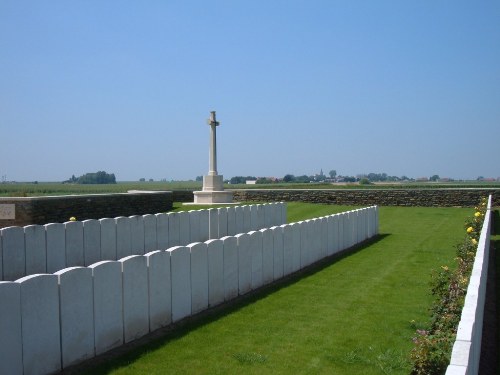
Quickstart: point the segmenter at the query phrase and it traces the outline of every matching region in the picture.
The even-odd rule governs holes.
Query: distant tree
[[[310,177],[306,175],[302,175],[302,176],[295,177],[295,182],[304,183],[309,183],[309,182],[314,180],[314,177]]]
[[[343,178],[345,182],[356,182],[356,178],[352,176],[344,176],[344,178]]]
[[[370,185],[371,183],[368,178],[363,178],[359,180],[359,184],[362,185]]]
[[[274,182],[273,180],[266,178],[258,178],[256,182],[256,184],[270,184]]]
[[[116,184],[116,178],[114,174],[109,174],[103,171],[99,171],[95,173],[85,173],[87,174],[81,176],[77,179],[77,183],[82,184]]]
[[[154,182],[154,179],[150,178],[149,181],[150,182]]]
[[[336,177],[337,173],[336,170],[330,170],[329,173],[331,179],[332,177],[332,179]]]
[[[145,182],[146,179],[144,178],[140,178],[139,181],[141,182]]]
[[[233,184],[245,184],[247,180],[256,181],[257,179],[256,177],[252,176],[235,176],[230,179],[230,183]]]
[[[434,175],[429,178],[430,181],[435,181],[433,182],[439,181],[440,178],[439,175]]]
[[[295,176],[291,174],[288,174],[284,176],[283,181],[288,183],[291,182],[295,181]]]
[[[195,181],[199,182],[203,181],[203,176],[197,176],[195,180]]]

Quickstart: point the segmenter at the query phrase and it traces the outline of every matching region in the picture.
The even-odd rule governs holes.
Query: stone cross
[[[209,169],[208,176],[217,176],[217,157],[216,134],[216,127],[219,126],[219,122],[216,119],[216,112],[211,110],[210,114],[210,118],[206,121],[211,127],[210,137],[209,158]]]

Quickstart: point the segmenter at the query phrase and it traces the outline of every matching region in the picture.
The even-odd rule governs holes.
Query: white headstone
[[[65,268],[66,268],[65,229],[64,224],[58,223],[45,224],[46,235],[47,273],[53,273]]]
[[[252,273],[251,278],[251,285],[252,289],[256,289],[262,286],[262,266],[263,262],[262,247],[262,233],[259,231],[252,231],[248,233],[250,240],[251,262],[251,269]]]
[[[249,205],[243,205],[242,207],[241,205],[243,212],[243,232],[246,233],[250,232],[252,230],[251,227],[251,210]]]
[[[123,308],[124,340],[125,343],[132,341],[145,335],[149,332],[149,312],[148,289],[148,271],[145,257],[141,255],[133,255],[120,260],[122,268],[123,286]]]
[[[304,220],[306,221],[299,222],[301,235],[300,259],[300,267],[302,268],[307,267],[310,263],[310,251],[312,243],[311,238],[312,233],[310,227],[311,220]]]
[[[224,261],[223,242],[218,239],[212,239],[206,242],[207,247],[208,265],[208,302],[210,307],[215,306],[223,302],[224,302]]]
[[[257,220],[256,224],[256,228],[261,229],[265,227],[265,205],[261,204],[257,204],[256,206],[257,210],[256,215],[257,215],[256,220]]]
[[[168,229],[169,243],[168,247],[172,247],[180,245],[180,221],[179,214],[175,212],[169,212],[168,215]]]
[[[144,255],[144,243],[145,239],[144,230],[144,225],[143,216],[135,215],[129,217],[130,221],[131,247],[131,255]]]
[[[144,252],[147,253],[158,249],[157,244],[157,233],[156,229],[157,227],[156,216],[154,215],[149,214],[143,215],[144,229]]]
[[[242,206],[236,206],[234,207],[235,213],[235,228],[236,234],[244,233],[245,228],[244,225],[244,214]]]
[[[294,258],[293,253],[294,249],[293,238],[293,228],[291,225],[287,224],[282,226],[283,230],[283,268],[284,276],[288,275],[293,272],[293,264],[294,264],[293,260]]]
[[[172,321],[175,322],[180,320],[185,317],[191,315],[191,276],[190,253],[189,248],[182,246],[176,246],[166,250],[170,253],[171,267],[172,305]]]
[[[339,244],[338,251],[342,251],[346,248],[344,238],[344,215],[342,214],[336,214],[337,223],[338,227],[338,242]]]
[[[221,238],[223,245],[223,267],[224,289],[224,300],[227,301],[237,297],[238,295],[238,254],[237,241],[236,237],[230,236],[226,236]]]
[[[275,202],[274,205],[274,221],[273,226],[284,224],[284,223],[282,220],[282,209],[283,203],[279,202]]]
[[[346,212],[345,214],[344,212],[344,239],[346,246],[346,248],[350,248],[353,244],[353,232],[352,219],[352,215],[350,212]]]
[[[0,374],[23,374],[22,343],[21,308],[20,289],[20,285],[15,282],[4,282],[0,281],[0,363]]]
[[[283,224],[287,223],[287,207],[286,203],[282,202],[281,203],[281,219]]]
[[[200,220],[200,236],[198,241],[200,242],[204,242],[208,240],[209,238],[209,211],[207,210],[199,210]]]
[[[66,268],[55,273],[58,279],[59,289],[61,338],[62,366],[64,368],[77,363],[94,356],[94,329],[93,288],[92,269],[84,267],[73,267]]]
[[[171,323],[172,319],[171,306],[171,289],[170,266],[170,253],[162,250],[157,250],[144,254],[148,267],[149,297],[149,319],[151,332],[162,327],[166,326]]]
[[[275,226],[271,228],[273,235],[273,279],[277,280],[283,277],[284,268],[284,262],[283,233],[283,228],[280,226]]]
[[[217,209],[218,213],[218,237],[216,238],[221,238],[227,236],[228,234],[228,213],[227,208],[223,207],[225,208],[219,208]]]
[[[267,228],[271,228],[269,227],[273,226],[273,217],[274,219],[273,205],[268,203],[264,205],[265,219],[264,227]]]
[[[199,242],[201,237],[200,234],[200,210],[190,210],[188,212],[190,223],[190,240],[187,242],[182,245],[186,245],[190,243]]]
[[[251,290],[252,272],[252,256],[250,246],[250,239],[248,234],[244,233],[240,233],[235,236],[237,240],[238,258],[238,289],[239,295],[245,294]]]
[[[155,215],[156,219],[156,234],[157,240],[156,249],[162,250],[166,250],[169,246],[169,215],[165,213],[160,213]]]
[[[1,234],[3,246],[3,274],[4,280],[13,281],[25,275],[26,274],[25,263],[25,246],[24,231],[22,227],[9,227],[1,229],[2,234]]]
[[[313,235],[312,240],[313,244],[312,261],[313,263],[317,261],[321,258],[321,248],[322,230],[322,226],[321,219],[319,218],[315,218],[312,220],[313,230]]]
[[[206,243],[198,243],[200,242],[188,245],[191,255],[191,309],[192,315],[207,309],[208,305],[208,262],[207,247]]]
[[[261,229],[260,231],[262,234],[262,254],[263,258],[262,263],[262,281],[264,285],[266,285],[272,282],[274,277],[274,253],[273,238],[273,234],[272,230],[268,229]]]
[[[326,217],[322,217],[320,218],[321,226],[321,237],[320,244],[321,242],[320,249],[320,259],[321,259],[325,258],[328,254],[328,218]]]
[[[257,230],[262,229],[262,227],[259,227],[258,218],[258,205],[255,204],[248,207],[250,207],[250,219],[251,225],[250,227],[252,231],[256,231]]]
[[[26,275],[41,273],[46,273],[46,248],[45,227],[38,225],[30,225],[24,227],[26,263]]]
[[[58,284],[56,275],[40,274],[23,277],[16,281],[20,284],[21,296],[21,312],[23,347],[23,356],[24,374],[48,374],[59,371],[61,367],[60,331],[59,298]]]
[[[301,267],[300,257],[301,255],[301,234],[300,225],[297,223],[293,223],[289,225],[292,227],[292,268],[293,272],[298,271]]]
[[[116,239],[116,223],[114,219],[110,218],[104,218],[99,220],[101,229],[101,260],[117,260]]]
[[[92,270],[94,293],[94,328],[95,336],[94,340],[96,356],[123,344],[123,309],[122,280],[121,264],[117,261],[100,261],[88,267]]]
[[[78,221],[70,221],[65,223],[64,222],[66,239],[65,238],[66,246],[66,267],[79,266],[84,266],[84,254],[83,231],[83,226],[82,222]]]
[[[92,264],[101,260],[101,229],[100,222],[96,220],[91,219],[83,221],[84,255],[84,262],[85,266]]]
[[[218,235],[219,228],[218,211],[217,209],[211,208],[212,209],[208,209],[209,221],[209,239],[215,239],[219,238]]]
[[[116,225],[116,239],[117,259],[120,259],[130,255],[132,255],[131,238],[131,219],[127,217],[115,217]]]
[[[189,213],[185,211],[180,211],[182,212],[178,212],[179,222],[179,242],[181,245],[185,245],[191,243],[191,230],[190,217],[190,213]]]
[[[334,224],[335,220],[333,215],[330,215],[326,217],[327,223],[327,256],[332,256],[335,252],[334,241],[335,237],[334,228]]]
[[[227,236],[233,236],[238,233],[236,233],[237,228],[236,227],[236,207],[228,207],[227,210]]]

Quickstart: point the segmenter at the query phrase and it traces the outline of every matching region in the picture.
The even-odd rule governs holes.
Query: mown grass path
[[[297,277],[266,289],[222,310],[179,328],[164,337],[123,356],[108,361],[96,367],[84,368],[84,373],[101,374],[408,374],[410,367],[407,359],[415,329],[427,321],[430,302],[429,285],[431,270],[445,264],[454,265],[455,245],[464,237],[463,224],[466,217],[472,214],[471,209],[382,207],[380,211],[381,235],[376,241],[338,259],[332,260]],[[318,216],[346,208],[333,206],[290,204],[288,213],[294,220],[311,215]]]

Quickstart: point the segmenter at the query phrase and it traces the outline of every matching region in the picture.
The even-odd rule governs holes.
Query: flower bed
[[[411,356],[413,364],[412,374],[418,375],[425,374],[444,374],[450,362],[450,358],[461,316],[478,245],[479,239],[487,209],[487,199],[483,198],[479,205],[475,207],[475,212],[472,218],[467,219],[465,223],[465,230],[466,234],[463,242],[457,245],[456,267],[442,266],[432,274],[431,290],[434,300],[431,309],[431,322],[428,329],[418,329],[413,340],[416,346],[412,349]]]

